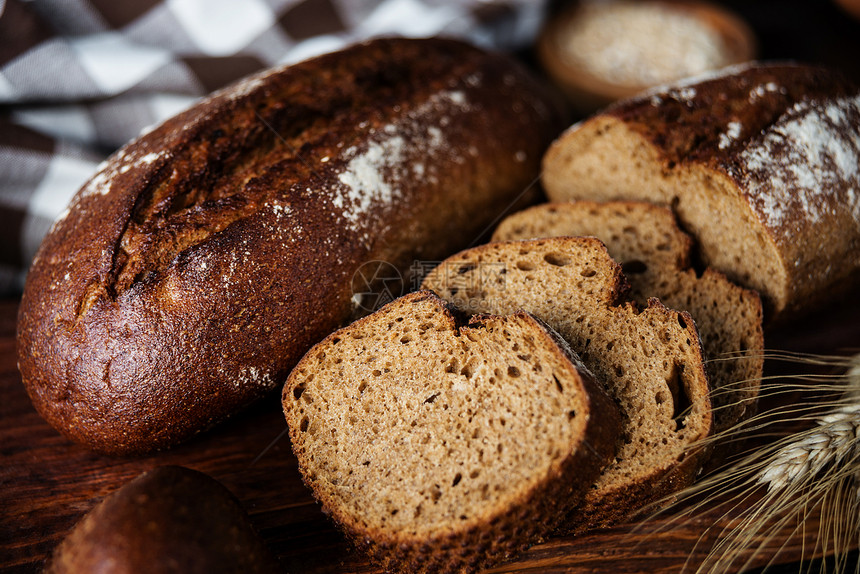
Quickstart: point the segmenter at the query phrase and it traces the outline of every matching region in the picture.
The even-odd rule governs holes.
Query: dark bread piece
[[[544,159],[543,184],[551,201],[592,200],[637,200],[672,206],[685,230],[694,236],[704,264],[725,273],[732,281],[761,292],[768,320],[789,319],[834,295],[834,290],[856,283],[860,264],[860,90],[832,71],[808,66],[784,64],[749,64],[649,92],[611,107],[566,131],[551,147]]]
[[[224,486],[206,474],[178,466],[165,466],[143,473],[108,496],[77,523],[56,549],[46,568],[47,573],[109,572],[119,574],[145,572],[155,574],[241,572],[269,574],[282,570],[253,528],[247,514],[238,501]]]
[[[631,303],[622,303],[627,286],[620,267],[609,255],[604,245],[594,237],[560,237],[525,241],[496,242],[466,250],[445,260],[425,278],[423,287],[432,290],[464,312],[506,314],[524,310],[545,321],[564,338],[621,408],[622,428],[615,459],[603,472],[580,506],[569,517],[566,528],[576,530],[606,526],[630,516],[645,505],[691,483],[708,455],[698,444],[712,432],[712,416],[709,389],[698,332],[689,313],[670,310],[653,298],[646,310],[638,311]]]
[[[37,410],[63,434],[103,453],[128,454],[168,447],[220,421],[278,386],[306,350],[349,318],[353,310],[351,280],[361,263],[379,259],[404,268],[415,259],[437,259],[469,243],[533,183],[542,153],[556,132],[554,115],[538,86],[513,62],[454,41],[389,39],[375,41],[253,77],[218,93],[124,147],[103,165],[47,236],[33,263],[19,310],[18,357],[23,380]]]
[[[758,293],[733,284],[722,274],[709,268],[699,277],[691,267],[690,256],[692,241],[678,226],[670,208],[637,202],[612,202],[600,203],[582,201],[567,203],[547,203],[520,211],[502,221],[493,234],[493,240],[499,241],[561,236],[594,236],[603,241],[612,257],[620,264],[631,286],[630,297],[644,308],[649,298],[656,297],[669,308],[688,311],[695,321],[702,340],[708,375],[713,389],[711,400],[713,406],[715,432],[724,430],[754,414],[761,381],[764,358],[761,302]]]
[[[546,535],[581,497],[613,453],[619,426],[617,408],[556,333],[528,314],[474,317],[463,325],[440,299],[427,291],[411,293],[325,338],[300,361],[284,386],[283,403],[292,442],[304,479],[324,508],[361,549],[386,568],[409,572],[469,572],[499,561]]]

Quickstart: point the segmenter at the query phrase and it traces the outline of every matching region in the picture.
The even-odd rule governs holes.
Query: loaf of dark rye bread
[[[22,378],[37,410],[63,434],[103,453],[139,453],[170,446],[220,421],[279,385],[305,351],[352,315],[352,275],[363,262],[380,259],[402,268],[415,259],[437,259],[470,243],[534,182],[542,152],[555,135],[558,122],[540,87],[514,62],[452,40],[382,39],[252,77],[201,102],[119,150],[80,191],[44,241],[30,270],[18,317],[18,356]]]
[[[638,200],[672,206],[685,230],[694,236],[704,264],[716,268],[741,285],[761,292],[768,319],[788,318],[834,296],[835,291],[856,284],[860,268],[860,90],[829,70],[801,65],[779,64],[749,64],[655,90],[615,105],[569,129],[548,151],[544,160],[543,184],[551,201],[590,200]]]
[[[671,309],[688,311],[695,321],[702,340],[711,385],[715,432],[723,431],[754,414],[760,387],[764,360],[763,349],[762,307],[758,293],[733,284],[723,274],[708,268],[700,276],[692,269],[690,259],[692,244],[690,237],[678,228],[670,208],[646,203],[625,201],[600,203],[580,201],[564,203],[545,203],[514,213],[503,220],[493,233],[493,240],[499,241],[561,236],[595,236],[605,244],[611,256],[620,264],[631,286],[630,297],[644,309],[650,297],[655,297]]]
[[[564,528],[576,531],[608,525],[631,516],[642,507],[692,483],[707,455],[700,443],[712,433],[712,412],[700,338],[690,313],[670,310],[653,298],[641,312],[625,300],[627,284],[620,267],[610,256],[602,242],[592,237],[559,237],[533,240],[497,242],[482,245],[450,256],[426,277],[423,285],[465,313],[509,314],[521,310],[533,314],[558,331],[621,408],[622,426],[615,457],[586,495],[583,503],[569,515]]]
[[[474,317],[466,323],[435,295],[426,291],[408,294],[333,334],[311,349],[292,372],[283,390],[283,404],[292,443],[303,477],[325,510],[364,551],[386,568],[412,573],[471,572],[505,558],[547,534],[579,500],[613,453],[619,428],[617,408],[556,333],[528,314]]]
[[[178,466],[163,466],[145,472],[116,490],[99,503],[78,522],[55,549],[45,570],[46,574],[73,574],[103,572],[114,574],[130,574],[144,572],[151,574],[201,574],[243,572],[258,574],[274,574],[282,570],[253,527],[245,510],[228,489],[211,477],[201,472]]]

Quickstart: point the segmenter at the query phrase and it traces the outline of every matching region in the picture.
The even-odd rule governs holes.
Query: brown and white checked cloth
[[[205,94],[261,68],[296,61],[372,37],[383,35],[459,37],[491,49],[514,50],[531,42],[541,25],[545,3],[529,0],[0,0],[0,297],[19,294],[26,270],[44,234],[72,197],[106,156],[144,129],[180,111]]]

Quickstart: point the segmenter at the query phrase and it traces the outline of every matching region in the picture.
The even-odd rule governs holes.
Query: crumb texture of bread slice
[[[798,315],[831,296],[836,287],[845,288],[856,283],[860,266],[860,139],[860,90],[832,71],[803,65],[755,64],[731,68],[714,75],[661,88],[617,104],[567,130],[544,155],[542,182],[550,201],[595,200],[637,200],[672,206],[685,230],[694,235],[703,263],[725,273],[732,280],[761,293],[769,321]]]
[[[631,287],[630,296],[643,308],[650,297],[656,297],[669,308],[689,312],[695,321],[701,337],[707,362],[707,370],[713,389],[712,398],[715,432],[724,430],[754,414],[762,377],[764,340],[761,302],[757,293],[734,284],[722,274],[709,268],[699,277],[690,265],[692,241],[678,226],[671,209],[646,203],[621,201],[603,203],[581,201],[577,202],[543,204],[513,214],[500,223],[492,238],[497,241],[562,236],[594,236],[604,242],[610,254],[622,267]]]
[[[407,295],[326,338],[305,356],[289,378],[283,393],[284,410],[303,477],[325,510],[366,553],[386,567],[403,571],[450,572],[470,571],[502,559],[545,536],[580,498],[613,454],[620,421],[615,405],[570,353],[562,339],[537,319],[527,314],[473,317],[467,325],[459,324],[445,303],[427,291]]]
[[[566,340],[621,408],[622,428],[615,460],[605,469],[576,512],[568,518],[568,527],[576,530],[612,524],[675,489],[691,483],[704,459],[703,451],[691,447],[711,434],[712,418],[708,380],[705,372],[700,341],[694,322],[688,313],[669,310],[654,298],[641,313],[630,303],[621,303],[627,286],[620,267],[609,255],[603,243],[592,237],[561,237],[524,241],[498,242],[479,246],[450,257],[427,276],[423,285],[465,312],[507,314],[524,310],[545,321]]]

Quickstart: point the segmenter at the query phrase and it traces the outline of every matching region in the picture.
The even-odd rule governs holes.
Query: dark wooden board
[[[16,366],[14,335],[17,301],[0,301],[0,570],[7,572],[30,572],[38,570],[49,553],[75,522],[103,497],[143,471],[164,464],[177,464],[203,471],[218,479],[240,499],[258,530],[289,572],[377,572],[363,557],[351,552],[346,542],[319,509],[303,486],[284,431],[286,426],[275,395],[223,425],[173,450],[144,458],[120,459],[99,456],[65,440],[45,423],[34,410],[24,390]],[[496,569],[500,572],[612,572],[623,573],[678,572],[691,555],[695,564],[716,536],[710,533],[694,553],[698,537],[719,518],[717,509],[711,507],[661,535],[646,536],[629,525],[576,537],[553,538],[532,548],[515,561]],[[840,304],[803,322],[768,334],[768,347],[819,353],[845,353],[860,351],[860,302]],[[804,543],[811,549],[818,530],[813,518],[804,536],[791,538],[776,560],[781,563],[800,560]],[[774,553],[767,553],[750,563],[751,568],[765,564]]]
[[[284,432],[285,425],[276,396],[257,405],[226,424],[166,453],[135,459],[103,458],[63,439],[38,416],[25,393],[16,366],[14,335],[17,301],[0,301],[0,569],[4,572],[36,572],[50,552],[75,522],[103,497],[143,471],[164,464],[178,464],[206,472],[227,486],[243,503],[259,531],[289,573],[377,572],[362,557],[350,551],[343,537],[324,516],[302,484]],[[695,566],[716,536],[714,529],[694,551],[700,535],[719,520],[719,510],[713,505],[660,536],[645,536],[631,524],[578,537],[554,538],[529,550],[515,561],[496,569],[500,572],[638,573],[679,572],[688,559]],[[860,22],[851,19],[827,1],[790,0],[724,1],[752,25],[759,38],[761,59],[791,59],[833,66],[860,82]],[[825,354],[860,352],[860,297],[814,314],[802,322],[769,332],[767,342],[769,348]],[[804,535],[790,539],[776,559],[789,572],[799,571],[793,562],[810,556],[801,550],[813,547],[818,530],[813,516]],[[751,562],[750,568],[760,568],[774,556],[768,551]],[[770,371],[790,372],[791,366],[768,364]],[[550,0],[551,6],[565,5],[569,0]]]

